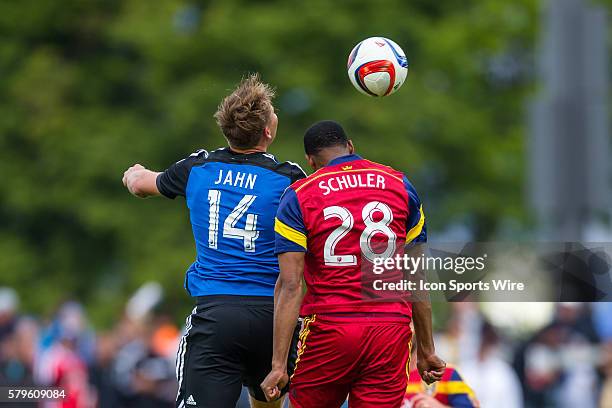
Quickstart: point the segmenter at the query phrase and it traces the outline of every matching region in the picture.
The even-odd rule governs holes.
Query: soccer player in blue
[[[234,91],[221,102],[214,117],[230,146],[212,151],[199,150],[161,172],[150,171],[137,163],[124,173],[123,183],[134,196],[143,197],[162,195],[172,199],[180,195],[186,199],[196,245],[197,259],[187,270],[184,287],[196,300],[196,306],[187,320],[186,329],[179,346],[176,371],[179,384],[176,407],[235,408],[243,384],[249,388],[252,408],[280,408],[282,401],[268,403],[259,386],[271,368],[273,324],[273,295],[279,269],[274,250],[274,219],[281,195],[288,186],[305,175],[298,165],[288,162],[280,163],[267,150],[275,138],[278,121],[272,104],[273,90],[254,75],[243,80]],[[294,354],[290,353],[289,371],[293,369]]]

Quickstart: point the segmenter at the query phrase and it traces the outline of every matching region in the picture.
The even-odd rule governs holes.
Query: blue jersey
[[[169,198],[184,196],[188,207],[197,251],[196,261],[188,268],[185,280],[185,287],[192,296],[227,295],[273,296],[274,287],[279,271],[278,263],[274,250],[274,219],[281,195],[288,186],[306,176],[299,166],[289,162],[279,163],[273,155],[265,153],[238,154],[227,147],[210,152],[200,150],[173,165],[158,176],[157,186],[161,194]]]

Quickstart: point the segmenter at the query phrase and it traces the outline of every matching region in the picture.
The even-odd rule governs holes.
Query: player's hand
[[[427,384],[431,384],[435,382],[440,380],[444,372],[446,365],[446,363],[435,354],[433,354],[426,356],[419,356],[418,358],[417,365],[418,371],[421,377]]]
[[[441,403],[437,400],[431,396],[424,393],[419,393],[414,396],[410,401],[412,408],[444,408],[449,407]]]
[[[134,164],[134,165],[128,168],[124,173],[122,181],[124,185],[124,186],[128,187],[128,179],[129,175],[136,171],[145,169],[145,167],[139,164]]]
[[[286,370],[277,369],[273,369],[267,376],[261,384],[260,386],[268,402],[269,401],[273,401],[281,397],[281,390],[285,387],[289,380]]]

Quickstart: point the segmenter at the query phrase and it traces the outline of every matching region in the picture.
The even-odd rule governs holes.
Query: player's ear
[[[272,132],[269,126],[266,126],[263,131],[263,135],[264,139],[268,140],[272,138]]]
[[[309,165],[313,170],[317,170],[316,162],[315,161],[313,157],[307,154],[306,153],[305,157]]]
[[[347,146],[350,154],[352,154],[356,151],[355,150],[352,140],[349,139],[347,143]]]
[[[265,146],[269,146],[272,142],[274,138],[274,137],[270,128],[271,127],[265,127],[261,135],[260,143],[258,144]]]

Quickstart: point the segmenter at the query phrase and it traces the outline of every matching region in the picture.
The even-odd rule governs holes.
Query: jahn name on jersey
[[[253,189],[257,178],[257,174],[245,173],[237,171],[235,174],[231,170],[227,170],[224,175],[224,170],[219,170],[218,179],[213,183],[216,185],[220,184],[225,185],[229,185],[235,187],[240,187],[244,188]]]

